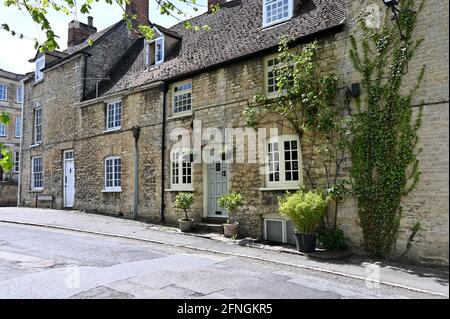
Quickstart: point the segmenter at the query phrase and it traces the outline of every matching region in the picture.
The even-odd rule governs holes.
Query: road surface
[[[194,250],[144,242],[48,228],[0,223],[0,298],[179,298],[183,299],[202,298],[256,298],[261,299],[286,298],[436,298],[436,296],[359,280],[261,261],[212,253],[200,253]]]

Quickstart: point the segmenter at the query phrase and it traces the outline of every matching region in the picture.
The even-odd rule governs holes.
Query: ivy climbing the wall
[[[387,14],[383,25],[378,29],[372,29],[365,25],[363,20],[359,21],[362,33],[361,39],[351,38],[352,45],[350,54],[354,67],[361,76],[364,93],[363,98],[357,100],[357,114],[348,119],[350,136],[349,145],[352,161],[351,175],[352,179],[352,187],[358,206],[358,212],[363,234],[363,243],[365,251],[372,257],[385,258],[391,254],[397,238],[402,212],[402,198],[413,190],[417,184],[420,176],[418,157],[420,150],[416,148],[418,140],[417,131],[421,124],[422,108],[415,117],[412,106],[412,99],[423,77],[425,67],[422,67],[415,86],[408,92],[403,91],[403,80],[408,71],[408,65],[422,40],[412,40],[417,18],[423,5],[423,1],[406,0],[401,1],[398,25],[403,32],[403,38],[394,20]]]

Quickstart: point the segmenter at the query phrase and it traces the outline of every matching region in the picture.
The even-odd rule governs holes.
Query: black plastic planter
[[[316,243],[317,233],[305,234],[294,233],[295,235],[297,250],[300,252],[307,253],[314,252],[316,248]]]

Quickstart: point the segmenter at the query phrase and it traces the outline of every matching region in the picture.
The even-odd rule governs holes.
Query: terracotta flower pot
[[[193,228],[193,220],[191,219],[187,220],[183,219],[179,219],[178,221],[179,223],[179,227],[182,232],[191,232]]]
[[[224,229],[224,236],[229,238],[238,236],[239,227],[239,223],[235,222],[234,223],[228,224],[224,223],[223,225]]]

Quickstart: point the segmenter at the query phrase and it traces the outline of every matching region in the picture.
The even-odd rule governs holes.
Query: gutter
[[[162,126],[161,133],[162,131],[161,142],[161,195],[160,222],[165,222],[165,139],[166,117],[166,110],[168,85],[167,82],[162,82],[160,89],[163,93],[162,114]]]
[[[159,86],[165,82],[161,81],[157,81],[146,85],[132,88],[129,88],[109,94],[96,98],[85,101],[74,103],[74,106],[80,108],[101,102],[114,99],[114,98],[129,94],[143,91],[149,89],[155,88]]]
[[[80,101],[84,99],[86,91],[86,80],[87,70],[88,54],[85,54],[84,57],[84,66],[83,71],[82,94]]]
[[[139,148],[138,143],[140,135],[140,130],[141,130],[139,126],[132,127],[132,131],[134,139],[134,179],[133,206],[133,220],[137,220],[139,212]]]
[[[180,80],[184,78],[188,77],[214,69],[226,66],[232,63],[237,62],[248,59],[254,57],[264,56],[268,54],[278,50],[279,44],[277,45],[256,51],[234,58],[211,65],[191,71],[168,78],[165,81],[171,82]],[[345,18],[340,23],[330,27],[318,31],[307,35],[301,36],[290,42],[291,45],[296,45],[304,43],[310,40],[315,39],[323,35],[328,34],[335,31],[337,32],[341,31],[345,26]]]

